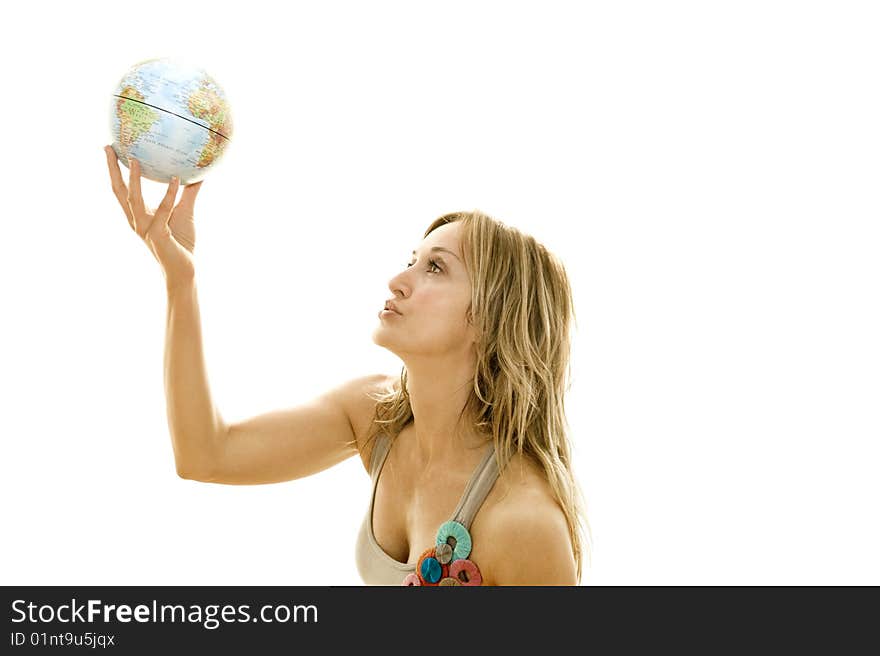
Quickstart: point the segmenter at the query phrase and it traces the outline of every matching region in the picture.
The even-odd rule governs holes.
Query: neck
[[[407,389],[413,414],[413,426],[417,453],[422,462],[445,463],[460,460],[462,449],[474,449],[486,444],[486,438],[477,433],[465,408],[473,386],[474,363],[465,361],[450,365],[449,359],[427,359],[407,360]]]

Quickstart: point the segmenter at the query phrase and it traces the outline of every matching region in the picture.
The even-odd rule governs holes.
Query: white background
[[[368,500],[369,480],[357,457],[308,479],[267,486],[221,486],[177,478],[166,421],[162,371],[166,298],[159,265],[129,227],[111,192],[102,147],[109,142],[109,95],[129,65],[150,57],[178,55],[200,62],[224,87],[232,103],[236,134],[227,155],[205,181],[197,203],[197,265],[206,355],[213,398],[229,422],[306,401],[348,378],[376,372],[399,373],[400,361],[369,339],[390,278],[407,262],[428,224],[441,213],[478,208],[538,238],[562,258],[571,276],[577,313],[570,409],[576,472],[587,500],[594,546],[583,584],[880,584],[877,470],[880,390],[878,224],[880,26],[869,2],[612,2],[274,3],[14,3],[7,7],[0,40],[2,156],[2,435],[0,581],[5,584],[156,584],[359,585],[353,546]],[[158,204],[165,186],[145,181],[147,204]]]

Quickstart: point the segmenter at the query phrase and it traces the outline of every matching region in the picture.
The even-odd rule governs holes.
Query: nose
[[[388,288],[395,296],[404,298],[410,294],[411,287],[408,281],[408,272],[409,268],[404,268],[403,270],[391,278],[388,283]]]

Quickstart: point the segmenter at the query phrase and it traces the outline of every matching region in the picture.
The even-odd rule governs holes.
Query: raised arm
[[[280,409],[225,426],[190,468],[179,469],[181,476],[199,481],[238,485],[276,483],[305,477],[326,469],[356,454],[360,454],[363,462],[367,461],[363,441],[371,420],[375,402],[368,395],[390,385],[390,376],[379,374],[352,379],[302,404],[288,409]]]
[[[207,470],[228,429],[212,401],[204,361],[199,307],[195,279],[167,287],[168,294],[164,372],[167,417],[178,475],[184,478],[196,478]]]
[[[176,179],[171,182],[161,203],[155,211],[148,210],[142,196],[138,163],[130,157],[129,186],[124,183],[115,150],[107,145],[105,151],[112,189],[131,227],[145,243],[159,262],[165,277],[168,300],[164,366],[167,415],[177,471],[181,477],[201,481],[234,484],[274,483],[303,477],[325,469],[359,452],[363,463],[369,462],[362,443],[372,418],[374,402],[368,394],[390,386],[394,377],[381,374],[352,379],[297,407],[273,412],[230,425],[225,422],[212,401],[206,373],[193,254],[195,242],[194,205],[201,182],[185,186],[179,204],[174,205],[179,184]]]

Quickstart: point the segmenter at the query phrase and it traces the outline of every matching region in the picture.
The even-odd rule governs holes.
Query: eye
[[[435,273],[442,272],[442,268],[438,265],[436,261],[430,258],[428,262],[429,263],[429,267],[427,271],[429,273]],[[412,266],[415,262],[411,262],[406,265],[406,269]],[[437,269],[437,271],[432,271],[432,269]]]

